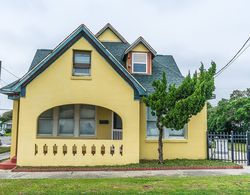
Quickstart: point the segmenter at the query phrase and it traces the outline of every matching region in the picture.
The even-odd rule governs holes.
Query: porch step
[[[12,163],[16,163],[17,161],[17,157],[15,155],[11,160]]]
[[[7,160],[0,163],[0,169],[6,170],[10,170],[16,167],[16,163],[14,163],[10,160]]]

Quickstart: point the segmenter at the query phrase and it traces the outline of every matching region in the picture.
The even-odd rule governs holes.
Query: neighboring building
[[[130,45],[109,23],[95,35],[85,26],[81,25],[57,46],[53,50],[43,49],[38,49],[35,55],[29,70],[22,78],[2,88],[1,93],[8,95],[8,98],[13,100],[13,116],[11,157],[17,157],[17,165],[22,166],[84,166],[138,163],[140,159],[158,159],[157,144],[157,132],[155,119],[147,109],[141,98],[152,92],[152,82],[156,79],[160,79],[163,72],[166,72],[168,83],[174,83],[178,85],[182,82],[183,77],[171,55],[159,55],[141,36]],[[183,129],[178,131],[166,129],[164,133],[164,159],[182,158],[189,159],[206,159],[206,107],[197,115],[192,117],[190,121]]]

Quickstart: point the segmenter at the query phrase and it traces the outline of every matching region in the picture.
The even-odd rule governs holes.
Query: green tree
[[[249,94],[250,90],[249,88],[246,90],[242,91],[238,90],[234,90],[230,96],[230,99],[223,99],[219,101],[217,106],[209,108],[208,110],[208,131],[225,132],[235,131],[240,132],[244,132],[250,129],[250,92]]]
[[[200,70],[198,75],[196,71],[191,77],[190,72],[184,79],[180,86],[172,85],[167,84],[166,74],[164,72],[161,80],[155,80],[152,85],[155,91],[143,99],[146,105],[152,109],[152,115],[157,117],[156,125],[159,131],[158,144],[158,155],[159,163],[162,164],[163,162],[163,132],[164,128],[177,129],[182,129],[185,124],[189,121],[191,117],[201,111],[205,104],[207,100],[211,98],[213,94],[212,94],[215,88],[214,83],[214,77],[216,69],[216,64],[212,61],[211,66],[208,70],[205,70],[203,64],[201,65]]]

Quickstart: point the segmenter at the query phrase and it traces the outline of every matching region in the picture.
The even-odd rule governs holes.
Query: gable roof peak
[[[109,23],[107,23],[102,29],[97,32],[95,36],[98,38],[106,29],[110,29],[123,43],[128,43],[126,39]]]
[[[133,50],[137,45],[141,43],[142,43],[155,57],[157,53],[145,39],[141,36],[139,36],[130,46],[130,47],[126,49],[125,54],[126,54]]]

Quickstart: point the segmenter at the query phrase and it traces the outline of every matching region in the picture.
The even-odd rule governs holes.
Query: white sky
[[[224,66],[242,45],[250,34],[250,1],[238,0],[233,1],[227,0],[211,0],[207,1],[189,0],[160,0],[156,1],[144,0],[128,0],[124,1],[116,0],[97,1],[93,0],[89,1],[77,0],[42,0],[38,1],[24,0],[20,1],[16,0],[9,0],[0,2],[0,58],[3,66],[20,77],[27,71],[37,48],[45,48],[52,49],[83,22],[94,33],[101,29],[105,24],[109,22],[131,43],[141,35],[146,39],[159,54],[168,54],[173,55],[183,75],[187,74],[189,70],[193,71],[199,68],[201,60],[208,68],[212,59],[217,63],[218,69]],[[250,86],[250,48],[242,56],[216,79],[216,91],[217,99],[213,101],[214,103],[222,98],[228,98],[232,90],[237,89],[245,89]],[[11,108],[13,103],[2,94],[0,97],[0,108]],[[16,79],[5,71],[2,71],[2,78],[5,82],[10,83]],[[6,85],[1,81],[1,86]]]

